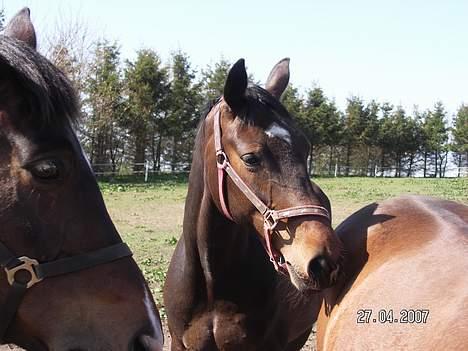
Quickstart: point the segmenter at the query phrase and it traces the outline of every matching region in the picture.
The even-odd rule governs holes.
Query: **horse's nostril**
[[[320,255],[310,261],[308,268],[309,277],[314,279],[322,283],[328,280],[332,269],[331,265],[327,259],[324,255]]]
[[[130,351],[162,351],[162,342],[147,335],[141,335],[134,339],[135,340]]]

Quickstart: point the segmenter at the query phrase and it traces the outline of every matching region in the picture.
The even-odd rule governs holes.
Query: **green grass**
[[[182,230],[183,209],[187,188],[187,175],[164,175],[151,179],[151,183],[144,183],[131,177],[112,181],[104,181],[100,183],[108,209],[116,225],[124,240],[131,246],[136,260],[149,283],[152,292],[163,315],[164,311],[162,304],[162,289],[168,264],[175,246]],[[468,204],[468,179],[430,179],[408,178],[397,179],[393,178],[319,178],[314,181],[323,189],[330,199],[333,207],[334,225],[338,224],[345,218],[363,206],[372,202],[404,194],[414,194],[429,195],[454,200]]]
[[[332,204],[334,216],[334,224],[337,225],[348,216],[360,208],[372,202],[390,198],[405,194],[426,195],[463,202],[468,204],[468,178],[427,179],[417,178],[371,178],[352,177],[348,178],[320,178],[315,180],[328,196]]]

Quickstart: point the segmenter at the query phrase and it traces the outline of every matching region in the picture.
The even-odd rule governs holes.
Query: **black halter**
[[[123,242],[88,253],[60,259],[51,262],[41,263],[34,259],[27,257],[16,257],[4,244],[0,243],[0,266],[5,270],[7,279],[10,286],[5,301],[0,306],[0,342],[3,341],[6,332],[13,320],[24,296],[27,290],[44,279],[47,278],[79,271],[90,268],[126,257],[130,256],[133,254],[127,245]]]

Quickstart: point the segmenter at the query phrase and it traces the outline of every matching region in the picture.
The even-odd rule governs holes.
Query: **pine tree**
[[[385,170],[389,164],[388,163],[388,158],[391,154],[392,146],[391,133],[389,128],[391,125],[391,118],[393,109],[392,105],[388,103],[384,103],[381,107],[382,114],[382,118],[380,120],[378,135],[377,140],[377,144],[380,149],[380,153],[381,157],[380,162],[380,169],[382,178],[385,174]]]
[[[284,92],[281,97],[281,101],[292,117],[296,119],[296,120],[300,120],[303,116],[304,110],[304,102],[297,89],[290,83]]]
[[[422,125],[420,120],[416,114],[413,118],[410,117],[407,121],[407,131],[405,143],[406,149],[406,157],[407,177],[411,176],[415,170],[415,166],[417,159],[418,154],[422,151],[423,136]]]
[[[4,8],[0,9],[0,31],[3,30],[4,26],[4,20],[5,22],[4,13],[4,9],[2,9]]]
[[[343,128],[343,117],[342,113],[338,109],[334,101],[329,101],[328,104],[327,120],[324,120],[324,127],[323,144],[328,147],[328,173],[330,176],[333,172],[333,162],[335,158],[338,163],[338,157],[337,153],[338,147],[342,144]]]
[[[231,66],[231,63],[223,58],[221,58],[219,62],[215,63],[214,67],[208,66],[207,69],[202,71],[203,102],[211,101],[223,94],[224,87],[227,76]]]
[[[170,94],[169,98],[170,104],[169,112],[167,120],[167,130],[172,139],[169,144],[167,158],[170,160],[171,170],[184,169],[189,167],[193,148],[193,141],[198,120],[201,101],[200,89],[200,85],[194,82],[195,76],[195,72],[191,67],[188,55],[179,51],[172,54],[171,77],[172,75]]]
[[[425,160],[429,157],[433,160],[435,167],[434,177],[440,177],[444,176],[444,170],[445,166],[443,166],[444,161],[446,162],[448,151],[448,147],[447,143],[448,139],[448,129],[446,125],[446,113],[443,104],[438,101],[435,105],[433,110],[427,113],[423,125],[423,133],[425,142],[424,144]],[[426,170],[423,175],[426,176]]]
[[[363,170],[366,170],[366,172],[362,172],[362,175],[367,175],[367,173],[374,176],[375,165],[377,164],[376,155],[377,157],[378,135],[379,131],[380,123],[378,116],[380,109],[380,105],[373,100],[366,107],[363,115],[364,119],[363,121],[364,127],[359,139],[366,149],[364,162],[360,162],[364,165]]]
[[[406,176],[410,176],[414,169],[415,158],[419,151],[421,140],[421,130],[419,121],[406,114],[405,110],[400,106],[394,109],[387,103],[383,109],[384,113],[380,123],[378,145],[381,148],[382,158],[381,166],[382,170],[381,176],[385,171],[385,167],[390,166],[395,168],[394,177],[402,177],[402,171],[406,168]],[[387,162],[384,162],[384,157],[387,157]]]
[[[146,151],[150,146],[154,170],[160,170],[160,159],[165,119],[168,112],[169,82],[168,72],[166,68],[162,66],[159,56],[153,50],[140,50],[137,55],[135,62],[127,62],[125,73],[125,89],[128,101],[126,105],[127,109],[122,119],[123,126],[128,129],[134,147],[133,154],[134,170],[141,171],[146,158]]]
[[[365,115],[366,113],[364,103],[361,98],[354,96],[348,99],[344,120],[344,127],[343,140],[346,148],[345,175],[348,176],[351,168],[351,156],[354,148],[362,143],[362,135],[366,127],[365,123],[366,119]]]
[[[310,174],[313,174],[315,159],[318,153],[318,149],[320,145],[323,145],[325,137],[325,124],[328,117],[328,107],[327,100],[321,88],[315,87],[307,92],[307,93],[304,105],[304,111],[299,120],[299,123],[310,143],[309,170]]]
[[[452,150],[456,156],[456,160],[458,167],[458,177],[462,176],[461,175],[461,167],[468,167],[468,105],[462,105],[458,110],[453,123],[453,127],[452,131],[453,137]]]
[[[111,162],[112,166],[112,172],[116,170],[118,160],[123,156],[125,145],[124,143],[125,139],[122,135],[119,125],[124,109],[124,103],[122,91],[121,73],[120,66],[120,53],[117,44],[106,41],[100,41],[96,45],[92,62],[90,68],[90,74],[86,83],[86,93],[87,97],[85,101],[86,121],[85,130],[88,140],[88,146],[91,162],[101,165]],[[98,166],[95,171],[109,171],[103,166]]]
[[[290,84],[284,93],[281,100],[292,116],[296,118],[300,127],[311,144],[311,153],[309,159],[309,172],[318,172],[318,169],[313,170],[313,166],[321,155],[318,151],[320,147],[326,146],[328,149],[328,173],[332,173],[333,161],[335,155],[337,146],[341,144],[342,130],[342,117],[334,102],[327,99],[323,91],[320,87],[315,87],[307,92],[307,97],[305,101],[299,94],[297,88]]]

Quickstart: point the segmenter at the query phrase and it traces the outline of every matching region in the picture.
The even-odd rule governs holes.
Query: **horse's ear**
[[[30,12],[29,8],[25,7],[16,14],[10,21],[7,25],[4,31],[4,35],[14,38],[24,42],[34,49],[36,49],[37,43],[36,39],[36,35],[34,27],[30,19]]]
[[[245,67],[245,63],[244,59],[239,59],[232,67],[229,72],[225,83],[224,90],[224,98],[229,106],[235,113],[239,113],[243,108],[245,104],[245,94],[247,87],[248,82],[247,73]]]
[[[279,62],[275,65],[270,73],[266,83],[266,90],[270,92],[274,96],[279,99],[287,87],[289,80],[290,73],[289,70],[289,66],[290,58],[284,58]]]

